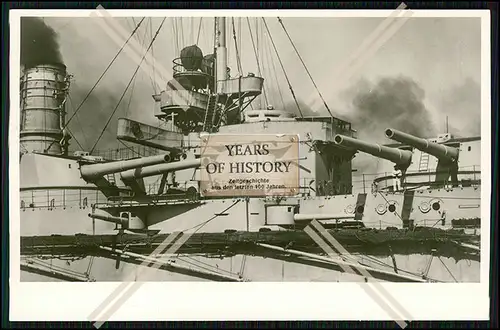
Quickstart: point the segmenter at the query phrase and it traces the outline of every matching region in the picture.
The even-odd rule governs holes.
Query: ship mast
[[[216,93],[219,93],[217,86],[217,81],[226,80],[227,78],[227,59],[226,36],[226,17],[215,17],[215,28],[216,54],[216,68],[215,85],[215,89]]]

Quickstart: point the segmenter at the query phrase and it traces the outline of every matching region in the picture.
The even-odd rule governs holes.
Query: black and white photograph
[[[440,312],[457,317],[488,315],[487,308],[468,312],[462,305],[453,312],[440,310],[439,298],[409,307],[424,291],[439,296],[440,284],[474,284],[477,292],[487,294],[489,258],[490,165],[490,98],[489,12],[467,11],[456,13],[411,10],[402,5],[395,10],[310,13],[306,11],[221,11],[115,11],[102,8],[92,11],[30,11],[11,18],[11,177],[16,174],[19,186],[11,185],[11,231],[13,248],[12,275],[20,288],[56,288],[62,282],[81,282],[77,289],[95,291],[93,305],[68,314],[100,321],[131,317],[132,303],[123,308],[117,303],[106,312],[97,307],[118,289],[116,282],[148,282],[196,291],[211,282],[238,282],[219,294],[236,303],[260,292],[260,299],[291,304],[298,296],[289,291],[288,298],[256,286],[265,281],[282,291],[294,284],[325,294],[319,285],[336,283],[343,290],[326,296],[351,297],[351,307],[369,303],[381,319],[439,318]],[[410,290],[393,296],[403,307],[389,307],[379,301],[385,294],[362,288],[396,288],[393,283]],[[292,310],[316,303],[303,295]],[[467,301],[468,288],[459,296],[446,296],[447,301]],[[143,293],[130,300],[138,304],[149,296]],[[332,309],[346,302],[326,302]]]

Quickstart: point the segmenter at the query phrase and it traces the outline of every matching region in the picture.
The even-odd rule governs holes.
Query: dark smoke
[[[73,137],[70,148],[71,151],[83,149],[89,151],[97,140],[118,102],[119,98],[125,87],[122,83],[105,84],[104,79],[99,86],[92,92],[78,112],[70,121],[68,127]],[[21,65],[27,68],[43,64],[64,64],[58,41],[58,35],[54,29],[45,23],[42,18],[34,17],[22,17],[21,22]],[[83,61],[80,64],[80,72],[85,72],[93,79],[86,80],[87,76],[77,75],[70,86],[69,98],[66,104],[66,120],[70,119],[76,109],[88,93],[95,81],[94,76],[98,76],[103,71],[96,72],[94,64]],[[116,138],[118,118],[124,117],[128,109],[138,108],[134,101],[129,107],[130,96],[126,96],[122,101],[120,105],[99,141],[95,150],[100,151],[125,147],[118,143]],[[73,71],[77,68],[71,67],[68,71]],[[84,52],[89,49],[79,51]],[[81,71],[81,67],[86,68]]]
[[[63,64],[63,60],[60,52],[57,33],[43,21],[43,19],[36,17],[23,17],[21,20],[21,52],[20,56],[22,65],[27,68],[43,64]]]
[[[357,132],[357,138],[373,143],[387,144],[394,142],[386,138],[384,132],[386,128],[394,128],[423,138],[435,136],[436,132],[429,112],[424,103],[425,91],[414,81],[407,77],[385,77],[380,79],[375,83],[361,81],[347,92],[352,101],[352,111],[347,116],[353,127]],[[353,164],[359,173],[376,173],[378,164],[377,159],[369,155],[358,153]]]
[[[421,137],[431,137],[436,134],[434,126],[432,122],[430,113],[424,104],[425,92],[416,82],[409,78],[401,76],[402,77],[392,78],[386,77],[381,79],[374,84],[366,82],[361,83],[354,89],[350,91],[355,93],[352,99],[353,110],[348,116],[354,127],[358,132],[358,137],[374,140],[383,143],[389,143],[384,137],[384,130],[389,127],[393,128]]]

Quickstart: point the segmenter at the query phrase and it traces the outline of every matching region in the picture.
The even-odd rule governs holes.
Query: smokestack
[[[55,31],[44,23],[43,19],[35,17],[21,18],[21,66],[22,70],[20,86],[20,101],[21,123],[20,136],[21,152],[39,152],[51,154],[67,154],[69,136],[63,130],[65,123],[65,104],[69,83],[69,77],[66,72],[66,68],[62,60]]]
[[[20,48],[21,65],[28,69],[38,65],[49,64],[54,64],[59,65],[64,63],[60,52],[60,48],[57,39],[58,37],[56,32],[44,22],[43,18],[35,17],[23,17],[21,20],[21,50]]]

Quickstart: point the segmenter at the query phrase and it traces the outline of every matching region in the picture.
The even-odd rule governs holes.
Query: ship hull
[[[255,282],[266,281],[278,282],[282,281],[305,282],[352,282],[365,281],[365,277],[346,273],[341,269],[337,270],[317,267],[274,259],[251,256],[244,257],[240,255],[219,259],[183,255],[169,257],[162,260],[175,260],[177,264],[183,265],[198,270],[216,273],[237,278],[242,270],[243,279]],[[114,259],[86,257],[80,260],[70,261],[55,259],[23,258],[23,262],[29,261],[33,265],[51,271],[68,275],[67,281],[71,281],[70,277],[74,276],[74,281],[180,281],[206,281],[215,280],[224,281],[224,279],[211,279],[202,274],[185,274],[179,273],[175,270],[171,271],[144,266],[129,262],[124,257],[118,264]],[[400,273],[417,277],[425,273],[429,279],[441,282],[467,282],[472,283],[480,281],[480,263],[476,261],[465,260],[457,261],[452,258],[434,257],[427,255],[395,255],[396,263]],[[388,271],[393,271],[393,266],[391,257],[382,258],[378,256],[362,255],[355,258],[364,264]],[[65,281],[50,276],[37,274],[32,271],[22,271],[20,281],[28,282]],[[368,281],[387,281],[378,276]]]

